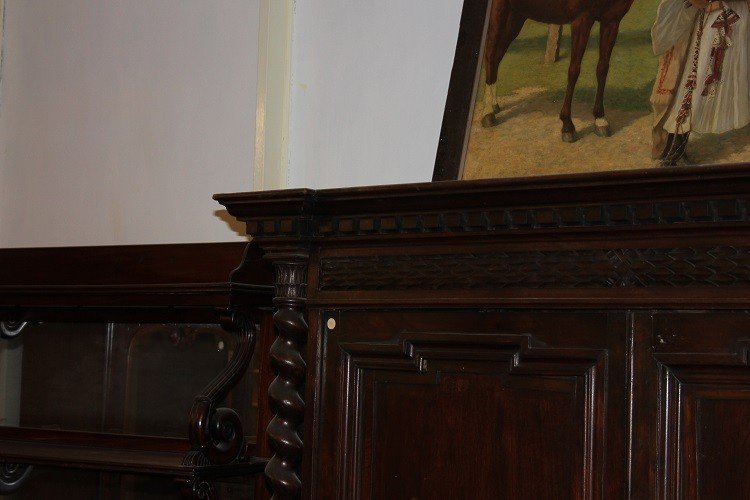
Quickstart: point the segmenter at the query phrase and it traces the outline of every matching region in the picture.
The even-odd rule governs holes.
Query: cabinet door
[[[636,369],[642,376],[637,378],[635,388],[635,431],[634,476],[645,479],[637,487],[635,498],[688,499],[737,499],[750,497],[750,369],[748,365],[748,349],[750,345],[750,316],[747,312],[695,313],[673,313],[641,314],[636,317]]]
[[[326,354],[316,413],[319,447],[310,477],[313,498],[404,499],[587,498],[621,498],[625,495],[627,410],[625,342],[627,328],[624,314],[533,312],[470,312],[322,311],[321,349]]]

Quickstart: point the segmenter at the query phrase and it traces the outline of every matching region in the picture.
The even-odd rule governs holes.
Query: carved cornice
[[[545,251],[418,255],[387,255],[342,257],[321,259],[319,287],[323,291],[376,290],[493,290],[520,288],[531,289],[621,288],[676,287],[729,287],[750,286],[750,247],[718,246],[716,247]]]
[[[257,238],[284,238],[313,239],[325,237],[354,237],[390,235],[505,233],[519,231],[547,232],[602,228],[621,229],[641,229],[655,227],[685,227],[710,224],[750,222],[750,197],[743,198],[583,205],[528,208],[513,208],[489,210],[447,210],[431,213],[416,212],[403,214],[320,216],[308,220],[304,231],[300,229],[299,221],[288,217],[272,219],[243,219],[247,226],[247,233]]]
[[[690,223],[749,222],[747,206],[750,199],[735,199],[731,200],[703,200],[691,202],[665,202],[593,205],[487,210],[449,211],[433,214],[414,214],[349,218],[333,217],[320,219],[315,236],[333,235],[337,236],[370,234],[457,233],[485,232],[490,233],[518,230],[542,231],[546,230],[664,226]]]
[[[247,232],[262,242],[282,242],[343,238],[374,238],[390,235],[417,237],[446,235],[513,234],[520,232],[545,233],[664,228],[674,229],[736,226],[750,223],[750,174],[747,167],[734,166],[660,171],[638,171],[505,180],[448,182],[315,191],[299,190],[219,195],[214,197],[234,216],[247,224]]]

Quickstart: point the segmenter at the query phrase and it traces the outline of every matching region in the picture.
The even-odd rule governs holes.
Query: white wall
[[[215,213],[220,207],[209,198],[215,192],[252,190],[258,38],[258,0],[7,0],[5,57],[0,94],[0,246],[39,246],[220,241],[240,238]],[[426,181],[431,177],[463,0],[294,0],[287,166],[287,186],[325,187]]]
[[[215,192],[249,190],[252,186],[258,32],[258,0],[7,0],[0,109],[0,246],[49,246],[227,241],[239,238],[214,212],[220,208],[210,197]]]
[[[289,185],[293,187],[305,186],[314,188],[424,181],[431,179],[459,25],[462,0],[301,0],[296,2],[294,17],[289,159]]]

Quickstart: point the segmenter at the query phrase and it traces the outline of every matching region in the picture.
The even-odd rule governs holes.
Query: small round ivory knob
[[[336,328],[337,324],[335,319],[333,318],[329,318],[327,321],[326,325],[328,329],[329,330],[333,330]]]

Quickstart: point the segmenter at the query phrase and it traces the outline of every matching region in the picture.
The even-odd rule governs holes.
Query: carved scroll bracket
[[[0,495],[8,495],[14,493],[23,486],[33,470],[33,466],[21,464],[4,462],[0,462]],[[27,325],[27,322],[13,321],[4,321],[0,323],[0,338],[5,339],[12,339],[18,337]]]
[[[12,321],[4,321],[0,323],[0,338],[7,339],[11,339],[17,337],[24,329],[27,326],[28,322]]]
[[[212,500],[216,498],[216,491],[211,481],[203,477],[193,476],[182,484],[181,490],[183,498],[192,498],[198,500]]]
[[[188,431],[191,450],[184,458],[183,465],[196,467],[203,466],[228,464],[242,460],[245,454],[246,444],[240,418],[236,412],[229,408],[218,408],[218,404],[225,399],[247,370],[253,354],[256,338],[257,326],[251,317],[237,311],[229,311],[221,317],[222,328],[237,335],[237,345],[233,356],[225,368],[195,399],[189,415],[189,427]]]
[[[0,463],[0,495],[9,495],[19,490],[27,480],[33,470],[33,466],[11,463]]]
[[[265,469],[267,485],[275,499],[300,499],[302,490],[301,482],[298,472],[303,453],[303,442],[299,432],[304,416],[304,402],[302,393],[306,370],[306,365],[301,349],[307,340],[308,326],[306,318],[306,307],[308,254],[300,250],[268,254],[266,258],[273,262],[276,270],[276,289],[274,322],[278,331],[278,336],[271,348],[270,357],[272,367],[276,375],[268,390],[271,409],[274,415],[267,429],[267,435],[274,454]]]

